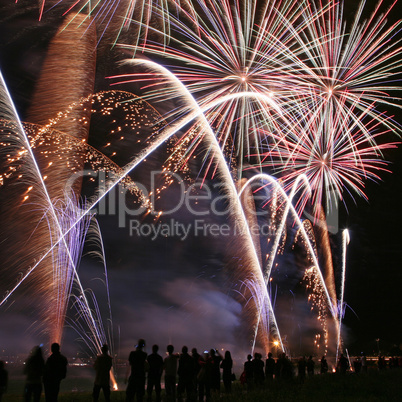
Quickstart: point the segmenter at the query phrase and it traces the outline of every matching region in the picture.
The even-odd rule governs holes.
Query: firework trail
[[[295,182],[293,186],[289,195],[287,195],[273,178],[266,174],[257,174],[244,183],[239,192],[239,196],[243,195],[242,194],[251,183],[258,180],[262,180],[266,181],[274,186],[281,196],[285,198],[285,206],[280,223],[276,227],[276,232],[277,232],[267,264],[267,269],[264,270],[265,277],[267,286],[270,277],[273,265],[274,260],[278,250],[279,242],[282,236],[285,226],[286,220],[288,217],[289,212],[292,208],[293,213],[293,206],[292,202],[297,188],[298,188],[299,182],[303,181],[305,186],[307,187],[307,191],[310,191],[309,184],[306,176],[300,175]]]
[[[51,338],[51,342],[55,339],[60,342],[66,314],[74,279],[83,292],[77,271],[80,261],[86,235],[92,216],[87,214],[69,233],[50,256],[52,261],[51,264],[52,273],[51,277],[50,292],[52,311],[52,315],[48,313],[57,332],[51,334],[56,338]],[[72,220],[74,220],[75,211],[77,208],[77,201],[72,199],[64,201],[58,200],[55,205],[55,210],[57,214],[57,221],[63,234],[69,228]],[[50,218],[48,222],[49,228],[49,233],[57,233],[57,229]],[[82,296],[81,297],[86,303],[86,298]],[[41,278],[45,282],[48,278]]]
[[[326,282],[329,283],[332,288],[333,284],[328,277],[324,278],[317,258],[317,254],[311,243],[310,239],[292,203],[296,191],[299,187],[299,182],[303,182],[309,191],[309,183],[306,176],[300,175],[296,180],[289,195],[287,194],[274,178],[266,174],[257,174],[248,180],[243,186],[239,193],[239,197],[243,192],[253,181],[260,180],[266,181],[275,187],[285,201],[285,208],[282,215],[281,221],[276,228],[276,235],[272,246],[271,247],[266,269],[264,270],[265,286],[267,288],[272,271],[273,263],[277,255],[279,243],[290,211],[291,212],[308,249],[309,253],[311,259],[319,280],[326,306],[335,320],[338,319],[336,312],[336,298],[331,298]]]
[[[46,242],[45,248],[49,248],[49,238],[61,232],[60,224],[59,224],[55,207],[50,199],[45,182],[47,177],[42,175],[34,155],[30,146],[29,140],[22,124],[19,119],[7,90],[2,76],[1,75],[2,85],[0,89],[2,99],[1,106],[1,110],[4,116],[14,122],[11,128],[6,126],[3,120],[1,130],[3,137],[7,141],[0,144],[7,149],[12,146],[13,150],[18,156],[7,154],[6,156],[9,162],[9,172],[17,169],[12,165],[19,159],[24,158],[26,165],[26,175],[20,175],[22,185],[27,187],[22,203],[26,201],[31,197],[33,203],[42,201],[42,207],[37,220],[32,221],[32,216],[30,216],[31,220],[24,220],[24,229],[28,226],[29,222],[33,222],[32,231],[36,229],[37,233],[42,234],[41,239]],[[44,212],[47,208],[49,212],[49,218],[52,222],[52,229],[56,229],[55,233],[47,231],[43,219]],[[40,270],[46,281],[50,273],[42,265]],[[45,292],[48,290],[49,282],[46,283],[40,282],[40,290]],[[41,255],[41,249],[35,249],[36,255]],[[67,251],[70,261],[74,263],[71,254]],[[67,247],[65,240],[62,245]],[[56,320],[51,323],[54,325]],[[27,211],[31,212],[32,208]],[[52,336],[56,336],[55,332]]]
[[[70,104],[77,103],[78,99],[84,98],[93,92],[95,71],[95,58],[96,36],[94,30],[89,28],[82,18],[74,18],[68,17],[66,21],[68,28],[59,30],[49,46],[41,74],[37,82],[30,109],[27,115],[29,121],[38,124],[44,125],[53,119]],[[58,307],[52,311],[53,317],[47,313],[48,320],[56,326],[50,333],[51,341],[60,343],[62,335],[73,278],[79,281],[76,270],[78,266],[84,241],[83,230],[80,226],[85,225],[85,220],[69,234],[66,243],[61,242],[50,259],[44,262],[46,269],[49,273],[41,279],[42,283],[50,280],[51,294],[44,297],[49,300],[53,300],[52,304]],[[47,189],[54,205],[66,202],[66,208],[56,208],[63,213],[57,218],[63,233],[70,222],[69,211],[75,206],[70,204],[70,196],[67,192],[72,191],[72,198],[76,199],[81,193],[81,182],[77,179],[73,184],[74,188],[70,190],[66,187],[71,175],[71,170],[65,168],[69,161],[74,161],[79,164],[78,170],[82,170],[84,165],[84,156],[77,154],[74,148],[64,155],[64,160],[53,159],[48,163],[47,155],[43,159],[43,152],[36,156],[39,164],[42,168],[51,163],[51,169],[48,174]],[[70,110],[71,120],[68,125],[59,124],[58,129],[84,142],[88,139],[88,134],[90,113],[89,101]],[[58,233],[50,223],[49,234]],[[51,248],[52,243],[46,245],[43,249]],[[36,245],[41,239],[36,236]],[[71,254],[72,262],[66,259]],[[74,266],[70,267],[73,260]],[[48,241],[44,237],[42,241]]]
[[[86,31],[85,23],[79,30],[77,26],[71,25],[71,29],[60,30],[50,44],[47,55],[28,116],[29,120],[35,123],[44,124],[54,117],[70,103],[76,101],[92,92],[95,72],[94,53],[96,43],[93,30]],[[71,198],[70,190],[66,187],[71,175],[71,170],[66,168],[66,159],[68,164],[74,161],[75,167],[82,170],[84,161],[82,154],[78,154],[75,149],[68,150],[65,146],[64,160],[50,158],[48,154],[52,152],[51,146],[48,152],[39,151],[36,155],[30,150],[39,177],[31,184],[32,190],[24,201],[28,205],[36,204],[35,208],[28,207],[29,219],[20,219],[24,226],[24,231],[34,236],[35,241],[29,241],[27,246],[18,254],[40,255],[52,247],[53,243],[58,241],[58,236],[63,230],[63,222],[59,221],[64,216],[58,212],[64,208],[57,205]],[[70,286],[73,277],[78,256],[70,254],[75,250],[73,236],[58,244],[58,248],[42,263],[40,276],[36,274],[36,279],[43,293],[41,297],[56,308],[44,311],[51,342],[60,342]],[[71,111],[75,123],[59,127],[78,139],[86,141],[88,134],[88,127],[85,123],[90,112],[84,108],[78,107]],[[45,197],[41,199],[41,195],[36,196],[37,188],[41,181]],[[73,199],[80,195],[80,183],[77,179]],[[11,227],[14,223],[12,218],[11,222],[6,222],[6,227]],[[70,267],[65,258],[69,258],[74,267]],[[16,213],[14,205],[11,212],[11,217]],[[74,45],[80,37],[79,46]],[[81,230],[77,228],[77,236]],[[29,141],[26,146],[31,147]],[[53,147],[58,146],[55,141]]]
[[[2,207],[10,212],[3,214],[3,228],[14,228],[6,235],[11,251],[15,245],[25,244],[24,248],[17,251],[3,273],[6,287],[18,278],[28,278],[32,288],[36,288],[36,302],[44,317],[42,321],[44,332],[49,332],[50,342],[60,342],[73,280],[80,289],[80,300],[87,310],[86,314],[91,318],[91,311],[76,270],[84,240],[82,226],[87,219],[71,227],[66,237],[58,237],[58,233],[69,230],[66,226],[71,220],[66,219],[71,212],[69,188],[74,190],[72,196],[75,200],[80,194],[84,162],[95,172],[102,170],[120,175],[121,169],[112,162],[86,144],[92,108],[95,101],[92,95],[95,72],[95,53],[96,39],[94,30],[86,25],[83,16],[67,17],[68,27],[60,30],[50,44],[28,115],[29,120],[45,126],[21,125],[21,134],[13,121],[18,121],[15,114],[3,116],[8,120],[2,120],[2,156],[6,155],[4,164],[6,168],[1,176],[3,182],[12,180],[6,189],[21,199],[21,204],[3,203]],[[134,194],[139,194],[140,202],[146,203],[143,196],[129,178],[124,178],[122,183]],[[38,177],[30,177],[36,171],[47,185],[43,187],[46,194],[42,194]],[[13,271],[18,264],[29,268],[16,275]],[[8,96],[2,103],[2,112],[6,112],[10,100]],[[29,140],[18,143],[17,138],[24,138],[22,131],[27,131]],[[96,101],[106,100],[107,94],[96,94]],[[34,149],[31,156],[34,162],[29,162],[27,146]],[[32,268],[38,260],[42,261],[34,273]],[[52,205],[46,208],[46,196]],[[9,292],[5,290],[6,297],[14,292]],[[63,209],[64,202],[70,206]],[[66,133],[57,132],[54,127]],[[32,168],[31,163],[38,164]],[[4,87],[2,94],[7,92]],[[6,197],[11,200],[16,198]]]
[[[3,165],[9,168],[2,176],[2,183],[14,173],[13,195],[23,193],[22,205],[8,204],[9,211],[3,219],[4,227],[13,227],[13,236],[7,235],[9,244],[27,243],[25,247],[17,252],[18,258],[16,262],[14,258],[7,267],[5,286],[15,281],[16,277],[12,272],[12,268],[21,264],[29,267],[27,271],[21,273],[22,278],[27,278],[41,295],[40,300],[36,298],[39,310],[43,311],[45,332],[49,332],[51,342],[60,342],[62,336],[64,320],[73,280],[80,284],[75,267],[80,256],[75,253],[77,244],[83,241],[80,224],[71,228],[66,238],[58,237],[59,227],[63,232],[69,230],[64,224],[64,217],[68,211],[60,215],[60,204],[70,201],[69,187],[73,189],[73,198],[79,197],[82,182],[84,163],[95,172],[102,170],[120,175],[121,169],[112,162],[86,144],[91,114],[96,102],[107,101],[108,96],[113,99],[113,94],[100,94],[88,96],[93,91],[95,71],[95,31],[88,27],[83,16],[68,16],[68,28],[59,30],[49,47],[47,55],[27,119],[45,126],[24,125],[23,129],[30,132],[29,144],[34,150],[33,158],[46,184],[46,191],[51,199],[52,206],[49,210],[43,205],[44,199],[36,178],[29,181],[29,175],[32,171],[24,157],[26,152],[22,146],[17,144],[12,145],[15,130],[12,124],[4,120],[3,150],[4,154],[11,149],[12,156]],[[140,202],[144,205],[148,202],[129,178],[123,178],[122,182],[133,194],[137,194]],[[80,297],[86,304],[89,316],[91,311],[81,288]],[[43,261],[35,272],[30,270],[38,259]],[[55,217],[51,216],[51,209],[55,209]],[[54,127],[66,133],[56,132]],[[65,257],[70,258],[70,263],[66,262]],[[48,309],[49,304],[56,308]],[[115,96],[113,104],[118,100]],[[22,187],[20,191],[15,187]]]
[[[248,180],[243,178],[237,182],[238,196],[248,223],[248,227],[256,227],[257,223],[257,217],[254,198],[252,192],[251,187],[247,186]],[[262,258],[261,253],[260,240],[258,234],[254,232],[252,232],[254,246],[257,254],[260,256],[260,262],[262,266]]]
[[[350,240],[349,232],[345,229],[342,234],[342,269],[341,290],[340,295],[341,295],[339,307],[339,330],[337,344],[336,357],[335,361],[338,361],[338,353],[342,350],[341,339],[341,334],[342,320],[344,313],[344,291],[345,283],[346,261],[346,254],[347,246]]]
[[[69,172],[66,182],[67,188],[75,188],[76,180],[81,181],[83,165],[86,171],[86,181],[95,182],[98,177],[98,189],[92,198],[96,199],[104,196],[109,183],[122,185],[138,200],[140,207],[149,212],[153,208],[148,199],[126,173],[130,169],[123,169],[105,155],[82,140],[58,131],[52,127],[68,126],[70,118],[74,124],[75,115],[70,116],[69,111],[74,110],[74,105],[65,112],[61,113],[46,126],[38,126],[33,124],[21,123],[21,129],[23,129],[35,158],[49,161],[42,172],[45,181],[52,173],[53,161],[59,161],[64,164],[64,168],[59,168],[65,172]],[[27,156],[28,153],[19,140],[20,136],[16,135],[19,126],[9,120],[0,120],[2,138],[0,155],[4,158],[4,169],[0,174],[0,182],[4,187],[3,191],[12,190],[14,196],[4,198],[10,200],[20,199],[18,210],[13,213],[12,217],[18,216],[14,224],[21,223],[22,227],[14,232],[25,233],[33,239],[38,239],[39,243],[33,242],[32,246],[34,250],[31,254],[15,252],[21,258],[17,262],[10,260],[6,266],[13,267],[20,264],[30,267],[29,271],[23,275],[26,279],[39,266],[38,259],[42,261],[59,243],[61,239],[55,239],[50,248],[38,253],[40,239],[49,238],[48,226],[44,225],[43,233],[36,227],[33,237],[32,232],[26,230],[26,220],[20,218],[21,208],[27,207],[26,214],[28,218],[32,217],[32,205],[41,212],[40,218],[46,217],[43,202],[44,196],[39,196],[32,202],[32,193],[39,189],[35,175],[31,180],[30,175],[35,171],[30,165],[30,160]],[[92,113],[97,114],[111,116],[111,110],[123,108],[127,129],[134,134],[132,142],[138,142],[139,126],[147,132],[158,130],[163,126],[151,124],[155,119],[161,118],[155,111],[133,95],[125,92],[111,91],[93,95],[83,100],[80,104],[84,105],[90,100]],[[110,129],[120,134],[114,140],[118,143],[122,141],[121,129],[112,125]],[[92,210],[90,206],[74,221],[75,225]],[[115,156],[115,151],[111,150],[112,144],[107,143],[105,150],[111,158]],[[39,274],[36,286],[44,283]],[[149,114],[148,130],[145,115]],[[15,244],[28,241],[20,238]],[[13,277],[8,281],[4,281],[4,285],[13,281]],[[7,291],[6,298],[10,296],[13,291]],[[17,184],[21,186],[22,190],[16,189]],[[32,220],[34,227],[39,222]],[[105,172],[101,177],[98,172]],[[74,230],[74,223],[69,229]],[[8,111],[4,106],[2,112]],[[5,107],[10,104],[4,101]]]
[[[3,188],[2,192],[11,195],[4,200],[13,200],[13,209],[10,218],[14,223],[12,234],[7,234],[7,244],[16,238],[18,243],[11,243],[8,250],[22,243],[27,245],[23,250],[19,249],[8,255],[2,273],[5,279],[2,285],[7,286],[16,280],[15,267],[21,266],[30,267],[22,272],[22,279],[10,290],[3,289],[6,294],[4,302],[25,279],[29,279],[36,294],[44,294],[44,299],[36,297],[38,308],[45,316],[44,324],[48,328],[58,328],[56,334],[61,336],[62,324],[65,315],[59,313],[65,310],[68,300],[68,293],[73,279],[79,284],[79,279],[75,270],[65,259],[74,256],[73,261],[78,261],[80,256],[76,252],[76,246],[82,240],[81,219],[71,213],[78,208],[77,202],[71,207],[72,196],[54,200],[53,205],[57,221],[44,204],[44,196],[34,194],[40,190],[35,177],[28,179],[32,171],[26,149],[16,143],[16,123],[1,120],[2,148],[1,155],[8,155],[5,172],[1,175]],[[53,129],[24,123],[22,126],[36,158],[44,155],[50,162],[42,171],[44,179],[52,175],[53,161],[58,161],[60,170],[69,172],[68,188],[75,188],[76,181],[82,179],[83,162],[87,171],[94,172],[95,179],[98,172],[108,172],[105,179],[110,181],[110,177],[119,177],[121,183],[140,203],[145,209],[149,208],[149,202],[130,178],[125,176],[122,169],[104,155],[81,140]],[[63,241],[57,235],[59,225],[67,234]],[[49,300],[54,308],[54,314],[49,314]],[[97,100],[109,96],[105,94],[97,94]],[[32,222],[33,231],[29,230],[28,222]],[[86,215],[79,214],[85,223]],[[70,207],[61,208],[66,202]],[[15,199],[20,201],[15,205]],[[89,176],[90,181],[95,180]]]
[[[334,268],[332,260],[332,254],[330,245],[330,241],[326,217],[322,206],[318,220],[315,220],[315,224],[312,228],[317,243],[320,244],[320,248],[318,250],[318,259],[321,264],[322,270],[325,280],[325,284],[328,290],[328,292],[333,302],[334,308],[338,307],[336,305],[337,296],[335,282],[334,272]],[[314,222],[314,219],[311,220]]]
[[[59,201],[55,207],[58,215],[58,221],[63,232],[68,231],[65,241],[69,248],[68,252],[59,245],[56,249],[56,253],[52,253],[53,263],[53,293],[57,295],[53,300],[52,307],[55,311],[55,318],[59,327],[62,332],[66,320],[77,333],[90,351],[90,357],[98,354],[103,344],[108,344],[112,353],[114,349],[112,313],[104,251],[100,229],[92,214],[87,214],[75,225],[71,225],[81,213],[81,209],[73,196],[64,203]],[[84,289],[78,274],[78,268],[86,239],[94,243],[96,256],[100,256],[103,263],[104,275],[104,281],[107,299],[107,313],[104,320],[95,293],[90,289]],[[72,304],[70,308],[76,311],[74,318],[68,318],[67,312],[68,304]],[[112,382],[114,387],[118,386],[112,373]],[[108,323],[108,332],[105,331],[104,322]],[[56,230],[49,225],[49,232]]]
[[[92,243],[94,249],[91,253],[93,257],[100,258],[103,266],[104,274],[104,279],[101,281],[104,282],[107,299],[107,310],[108,312],[106,320],[102,319],[102,313],[95,295],[91,289],[85,289],[84,293],[88,296],[83,298],[81,285],[74,283],[76,289],[70,289],[70,293],[73,300],[70,308],[76,311],[75,316],[67,318],[69,325],[75,329],[81,336],[83,341],[90,351],[92,356],[97,354],[104,343],[110,345],[113,351],[112,334],[112,316],[111,305],[106,264],[102,239],[100,228],[97,221],[91,218],[88,213],[87,217],[80,221],[89,221],[86,234],[86,243]],[[105,321],[108,325],[107,330],[104,325]],[[71,215],[72,221],[77,218]],[[93,314],[88,313],[93,310]]]
[[[261,281],[253,275],[250,269],[244,242],[243,236],[233,235],[225,247],[225,270],[229,278],[234,281],[234,290],[240,284],[239,290],[234,292],[242,306],[242,316],[245,322],[249,322],[253,326],[255,333],[251,335],[251,352],[253,353],[256,345],[261,346],[265,351],[269,351],[270,341],[270,311],[266,312],[266,295],[263,289],[261,289]],[[250,187],[247,187],[245,191],[238,195],[238,201],[244,213],[245,224],[250,228],[250,243],[252,243],[259,266],[262,267],[262,258],[260,242],[260,237],[256,229],[258,225],[254,198]],[[247,180],[243,178],[236,183],[236,190],[240,192],[240,186]],[[246,331],[242,331],[249,341],[250,336],[250,330],[248,327]],[[264,312],[261,317],[257,317],[260,311]],[[238,232],[237,227],[234,232]]]

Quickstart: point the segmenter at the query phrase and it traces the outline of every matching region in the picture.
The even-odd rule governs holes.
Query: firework
[[[395,147],[395,143],[389,141],[389,133],[400,134],[400,126],[385,109],[400,107],[399,99],[394,95],[399,89],[396,77],[402,67],[400,40],[395,39],[395,35],[400,28],[400,21],[387,25],[387,20],[396,2],[381,14],[382,1],[368,18],[363,21],[364,1],[358,5],[355,18],[347,31],[347,25],[343,18],[343,4],[339,3],[327,8],[322,12],[311,5],[304,10],[303,17],[311,22],[295,36],[300,49],[297,54],[304,67],[293,71],[300,83],[299,90],[304,86],[307,92],[299,98],[298,122],[302,122],[296,130],[296,137],[289,133],[284,140],[294,144],[280,144],[275,159],[281,175],[286,168],[297,174],[306,173],[312,186],[316,217],[321,205],[326,205],[326,212],[337,206],[337,200],[343,200],[344,191],[367,198],[364,192],[364,180],[379,180],[378,173],[386,169],[382,150]],[[291,180],[291,174],[285,174],[285,181]],[[268,152],[265,156],[269,158],[272,154]]]
[[[188,12],[177,3],[178,15],[171,15],[171,34],[169,38],[169,45],[146,42],[139,46],[119,42],[120,47],[130,50],[135,54],[138,50],[150,57],[155,57],[174,74],[192,95],[201,109],[205,110],[206,119],[214,130],[223,150],[229,144],[233,144],[231,151],[236,156],[241,170],[244,157],[251,154],[251,150],[259,149],[260,138],[257,130],[265,128],[281,132],[281,126],[287,124],[290,128],[293,116],[288,114],[286,106],[294,96],[294,88],[291,67],[294,63],[289,54],[294,41],[288,28],[301,16],[305,3],[275,2],[260,6],[254,1],[248,2],[246,6],[237,2],[233,4],[229,1],[208,1],[198,0],[194,5],[192,12]],[[178,98],[177,92],[165,79],[153,71],[120,77],[119,82],[134,80],[148,81],[146,98],[155,103]],[[173,109],[168,118],[173,120],[188,112],[184,106]]]
[[[399,106],[398,99],[389,94],[399,88],[393,81],[401,66],[399,40],[391,41],[400,24],[385,25],[390,9],[382,16],[378,6],[367,22],[362,22],[364,2],[359,5],[355,19],[348,30],[344,21],[342,4],[320,4],[320,9],[309,3],[272,2],[262,6],[253,1],[246,6],[226,0],[222,2],[198,0],[191,13],[177,3],[178,15],[171,15],[171,34],[169,47],[163,43],[143,43],[140,49],[146,56],[155,57],[183,83],[203,110],[223,149],[229,144],[233,147],[228,155],[236,155],[240,172],[246,155],[248,162],[258,166],[270,166],[277,175],[294,167],[295,175],[305,172],[311,183],[316,217],[320,207],[331,200],[330,193],[335,196],[334,202],[342,198],[344,190],[366,197],[362,189],[365,178],[378,179],[377,172],[384,166],[382,150],[393,147],[393,143],[378,144],[378,138],[389,132],[399,133],[399,125],[380,107]],[[153,104],[180,96],[159,74],[146,71],[119,78],[119,82],[139,81],[148,82],[146,96]],[[189,112],[183,105],[173,109],[169,118],[173,120]],[[121,43],[122,48],[131,49],[134,55],[139,49],[136,45]],[[193,141],[187,152],[191,155],[199,142]],[[337,167],[327,173],[323,165]],[[307,158],[306,149],[310,149],[311,157]],[[269,158],[275,161],[265,163]]]
[[[314,110],[300,118],[300,133],[298,137],[289,136],[279,139],[273,144],[271,138],[277,136],[273,132],[268,132],[261,133],[265,136],[261,146],[266,152],[261,151],[262,159],[262,166],[268,167],[283,180],[286,189],[290,189],[297,177],[301,174],[305,174],[310,184],[315,218],[319,214],[321,205],[327,205],[327,211],[337,207],[338,200],[344,200],[344,193],[355,194],[367,199],[364,189],[364,182],[368,179],[376,181],[380,180],[379,172],[386,171],[386,162],[382,158],[382,151],[386,149],[395,148],[397,143],[385,141],[390,130],[371,117],[371,110],[360,113],[359,119],[356,120],[354,107],[343,108],[338,100],[339,106],[329,114],[325,111],[317,114]],[[300,204],[300,210],[304,209],[310,195],[303,190],[305,195]],[[384,117],[382,121],[386,124],[388,119]],[[366,135],[370,131],[370,138]],[[330,205],[331,200],[335,205]],[[365,130],[360,129],[364,125]]]
[[[259,333],[267,350],[268,333],[273,332],[284,349],[268,287],[278,250],[284,249],[289,210],[293,213],[303,243],[308,251],[308,267],[305,274],[310,300],[320,319],[326,320],[328,310],[338,323],[338,347],[341,341],[341,313],[337,304],[332,264],[325,262],[325,276],[318,263],[318,246],[326,249],[326,260],[331,260],[327,238],[307,233],[306,224],[301,222],[292,204],[296,192],[300,190],[296,203],[299,214],[311,203],[316,222],[322,216],[323,206],[334,209],[347,192],[367,198],[363,185],[367,179],[378,180],[386,167],[382,152],[397,145],[387,138],[401,130],[384,108],[397,106],[398,100],[389,95],[397,88],[392,82],[401,66],[399,42],[391,40],[400,25],[386,26],[385,21],[390,11],[380,16],[378,7],[367,22],[362,22],[363,2],[359,5],[355,19],[349,27],[343,21],[343,5],[330,2],[316,6],[307,2],[272,1],[263,4],[258,1],[241,2],[198,0],[193,3],[161,0],[156,2],[102,1],[95,4],[84,0],[69,3],[67,12],[79,8],[82,13],[70,19],[98,24],[102,35],[109,29],[115,37],[131,26],[135,34],[131,42],[123,35],[120,46],[135,58],[126,63],[135,73],[111,77],[116,84],[142,81],[146,100],[156,107],[162,103],[170,110],[165,116],[152,115],[155,123],[143,148],[132,146],[134,136],[129,140],[120,132],[126,129],[144,135],[139,116],[147,113],[143,108],[136,114],[129,105],[133,102],[126,94],[116,92],[110,100],[84,93],[67,102],[78,109],[78,119],[71,110],[59,112],[46,105],[46,121],[35,121],[44,125],[31,136],[20,135],[19,143],[7,136],[10,131],[22,132],[30,125],[15,124],[18,118],[5,116],[3,149],[12,153],[4,152],[7,168],[0,176],[1,184],[22,178],[27,189],[21,196],[22,204],[41,205],[41,213],[49,223],[42,231],[51,233],[50,244],[41,249],[34,264],[27,270],[19,284],[55,254],[58,259],[52,266],[66,265],[68,269],[59,283],[67,286],[60,299],[65,300],[71,289],[71,278],[75,275],[82,237],[80,224],[85,226],[93,208],[114,188],[123,181],[128,185],[132,184],[128,175],[159,147],[174,136],[179,139],[166,163],[173,171],[184,168],[189,173],[188,160],[200,156],[203,144],[207,147],[203,162],[204,169],[222,180],[222,190],[228,197],[234,223],[242,226],[236,244],[241,260],[236,275],[247,290],[243,294],[252,313],[251,321],[254,325],[254,346]],[[239,201],[237,190],[246,164],[254,169],[267,170],[280,177],[283,187],[268,175],[257,175],[252,179],[270,183],[279,196],[272,201],[279,203],[275,216],[277,233],[264,267],[259,238],[250,232],[253,220],[247,212],[253,203],[250,192]],[[81,173],[84,162],[90,164],[96,172],[102,169],[113,173],[89,202],[72,214],[69,208],[57,208],[60,191],[52,192],[52,184],[57,184],[51,167],[56,157],[60,157],[59,167],[68,175]],[[89,108],[94,109],[98,101],[107,119],[116,108],[129,117],[125,122],[113,120],[108,143],[93,139],[96,150],[75,140],[69,132],[75,118],[79,129],[89,125]],[[74,304],[89,328],[88,346],[92,337],[105,338],[98,334],[99,315],[85,316],[91,308],[81,288]],[[148,213],[152,207],[140,191],[135,190],[138,198]],[[40,5],[42,12],[50,2],[42,0]],[[126,162],[118,166],[112,161],[120,159]],[[63,157],[63,149],[73,158]],[[325,334],[325,350],[328,346],[328,338]],[[40,159],[41,169],[34,165]],[[122,144],[131,144],[124,151]],[[340,310],[344,305],[342,292]],[[60,307],[59,316],[65,314]]]
[[[244,8],[239,3],[204,1],[196,1],[192,14],[179,7],[178,17],[171,15],[171,31],[177,33],[168,46],[163,43],[142,43],[141,51],[149,57],[156,57],[186,88],[203,111],[208,124],[215,132],[222,150],[230,143],[234,146],[227,154],[228,159],[235,155],[241,171],[246,154],[257,168],[266,168],[281,177],[287,192],[291,189],[302,173],[306,176],[313,194],[310,202],[308,190],[304,189],[298,203],[299,212],[304,211],[308,202],[312,204],[316,222],[324,204],[327,212],[336,208],[339,200],[344,200],[346,192],[368,198],[364,192],[364,183],[366,179],[379,180],[379,172],[386,170],[383,150],[396,147],[396,143],[388,141],[388,134],[399,133],[399,126],[380,107],[395,106],[398,100],[387,93],[398,88],[391,82],[401,65],[398,41],[388,43],[398,28],[398,23],[385,28],[385,15],[381,16],[377,9],[367,22],[362,22],[363,2],[359,5],[356,17],[347,32],[343,19],[343,5],[327,3],[317,8],[307,2],[299,2],[297,6],[286,3],[271,3],[256,11],[259,6],[254,1]],[[148,82],[146,96],[150,103],[177,99],[182,89],[170,84],[170,79],[153,67],[144,69],[144,73],[128,74],[117,78],[119,83],[142,80]],[[316,272],[326,295],[326,304],[336,318],[336,295],[331,264],[326,256],[326,278],[329,285],[330,297],[320,270]],[[168,118],[173,123],[192,112],[187,104],[176,104]],[[197,119],[189,132],[199,134],[188,148],[188,155],[192,155],[203,134]],[[137,52],[137,45],[121,44],[123,48]],[[149,66],[148,62],[137,60],[136,65]],[[383,63],[386,57],[391,63]],[[270,256],[275,259],[276,251]],[[261,14],[259,21],[254,18]]]
[[[400,99],[394,95],[400,90],[397,77],[402,65],[400,40],[396,36],[401,26],[401,20],[394,23],[386,23],[394,11],[397,0],[386,10],[383,1],[379,1],[374,10],[368,15],[364,2],[357,3],[357,10],[353,21],[348,24],[344,17],[344,2],[336,3],[318,10],[312,2],[303,13],[303,18],[309,21],[305,29],[295,34],[299,49],[297,53],[302,64],[301,70],[294,71],[300,81],[300,88],[304,86],[307,90],[305,100],[310,108],[323,116],[324,111],[329,115],[339,108],[346,120],[353,119],[369,142],[372,137],[370,127],[366,128],[359,114],[364,115],[393,131],[400,132],[399,124],[384,115],[384,107],[400,107]],[[310,90],[315,94],[312,98]]]

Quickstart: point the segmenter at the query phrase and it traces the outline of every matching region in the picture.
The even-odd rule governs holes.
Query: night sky
[[[182,345],[197,346],[200,350],[215,347],[234,350],[243,354],[245,343],[238,340],[243,336],[244,320],[241,313],[241,306],[235,295],[238,288],[225,273],[225,254],[227,247],[224,239],[208,237],[191,237],[183,241],[174,237],[151,239],[130,235],[129,226],[119,228],[116,216],[100,216],[98,218],[101,229],[108,269],[116,351],[124,358],[140,337],[146,338],[148,351],[153,343],[159,343],[163,349],[165,344],[172,343],[179,349]],[[376,352],[379,344],[382,351],[402,349],[402,325],[400,312],[402,308],[402,214],[400,210],[402,203],[402,147],[386,152],[390,173],[382,173],[382,183],[367,183],[366,192],[370,201],[346,199],[347,207],[341,205],[339,211],[339,227],[349,229],[351,239],[347,254],[345,301],[348,305],[344,322],[344,340],[351,353]],[[29,1],[20,1],[16,4],[7,0],[0,0],[0,67],[22,120],[26,115],[49,42],[62,22],[61,13],[57,7],[45,14],[41,23],[37,20],[38,8]],[[31,311],[22,285],[11,302],[0,308],[0,347],[13,352],[26,343],[26,353],[34,344],[48,342],[36,328],[37,315]],[[104,77],[121,70],[115,62],[123,56],[118,50],[110,50],[103,44],[99,47],[95,91],[107,89],[111,81]],[[86,254],[92,248],[87,245],[80,269],[83,283],[99,292],[99,303],[105,309],[104,288],[100,280],[92,279],[102,277],[102,263]],[[134,173],[133,179],[149,184],[148,171],[158,167],[167,150],[163,147]],[[340,252],[340,234],[331,235],[336,278],[339,284]],[[159,207],[166,209],[174,205],[178,187],[173,186],[165,192]],[[77,350],[76,334],[70,329],[66,329],[64,349],[72,354]],[[184,224],[191,222],[191,214],[183,209],[171,215]],[[94,120],[91,134],[103,124]],[[392,15],[400,17],[401,3]],[[401,122],[400,111],[395,110],[396,120]],[[4,190],[0,187],[0,201],[4,199]],[[309,307],[301,304],[300,312]],[[202,162],[195,162],[195,168],[199,168]],[[197,208],[207,208],[201,202]],[[287,315],[278,313],[285,321]]]

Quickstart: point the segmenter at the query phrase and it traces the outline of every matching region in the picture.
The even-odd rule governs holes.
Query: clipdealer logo
[[[249,226],[236,220],[233,224],[211,222],[211,217],[228,217],[234,201],[221,191],[221,183],[215,183],[211,185],[204,183],[200,192],[200,183],[193,183],[187,186],[181,176],[176,173],[158,170],[150,172],[150,191],[143,183],[135,182],[138,192],[147,203],[131,204],[127,202],[127,194],[129,190],[124,186],[116,185],[120,178],[111,171],[107,174],[103,171],[84,170],[72,175],[66,186],[66,192],[71,191],[75,182],[85,177],[89,177],[97,189],[98,199],[92,206],[91,213],[99,215],[113,215],[118,217],[118,228],[128,228],[130,236],[147,237],[155,241],[159,236],[166,237],[175,237],[181,240],[185,240],[190,236],[209,236],[213,237],[224,236],[237,236],[246,234],[268,236],[273,235],[276,230],[271,227],[267,210],[256,210],[247,204],[243,207],[251,209],[244,212],[254,215],[256,219],[260,216],[264,216],[264,224],[255,223]],[[159,217],[160,211],[154,209],[157,191],[157,181],[161,174],[168,175],[179,187],[175,194],[178,198],[174,206],[169,209],[163,211],[164,220],[151,223],[143,222],[144,214]],[[174,217],[168,218],[183,209],[183,208],[195,218],[189,223],[181,222]],[[254,195],[254,200],[265,200],[264,195]],[[200,203],[204,204],[203,208],[198,207]]]

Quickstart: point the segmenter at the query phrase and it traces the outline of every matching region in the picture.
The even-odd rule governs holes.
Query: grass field
[[[269,387],[249,392],[237,381],[233,384],[233,394],[213,398],[213,401],[221,400],[230,402],[243,401],[257,402],[262,401],[342,401],[364,402],[379,401],[402,401],[402,369],[380,371],[374,370],[365,373],[342,376],[337,374],[317,375],[311,378],[307,378],[303,384],[299,383],[296,377],[293,381],[285,383],[275,382]],[[91,393],[92,379],[86,373],[76,378],[74,391],[66,391],[67,379],[63,386],[58,402],[82,402],[91,401]],[[9,391],[4,396],[2,402],[10,402],[23,401],[22,391],[23,387],[23,379],[10,381]],[[112,392],[112,402],[125,402],[124,390]],[[104,402],[102,393],[99,401]]]

